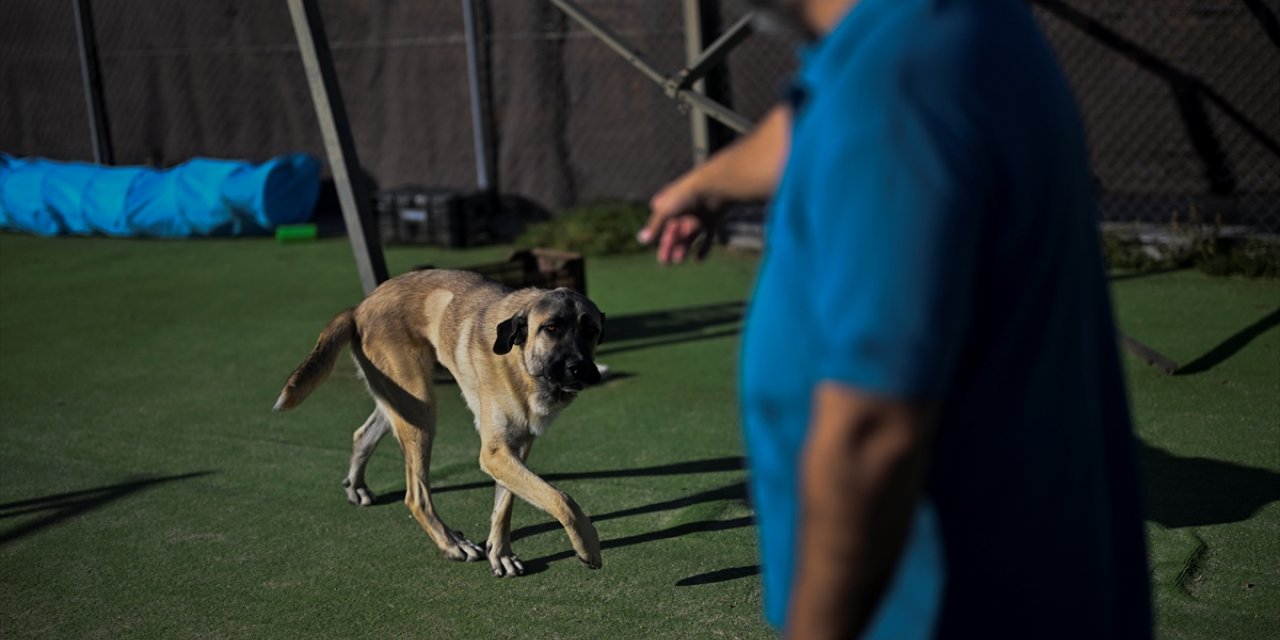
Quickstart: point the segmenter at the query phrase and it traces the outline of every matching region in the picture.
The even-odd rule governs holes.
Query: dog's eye
[[[548,333],[554,334],[558,331],[558,327],[553,323],[547,323],[542,326],[542,329]]]

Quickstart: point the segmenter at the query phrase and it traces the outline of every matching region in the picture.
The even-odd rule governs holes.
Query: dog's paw
[[[524,575],[525,571],[524,566],[515,553],[508,548],[501,552],[490,549],[487,555],[491,566],[492,572],[495,577],[515,577]]]
[[[344,479],[342,483],[348,502],[355,506],[369,506],[377,499],[372,491],[364,484],[353,484],[350,479]]]
[[[588,522],[580,528],[579,533],[581,544],[575,548],[575,555],[588,569],[600,569],[602,565],[601,547],[596,530],[592,523]]]
[[[586,555],[580,554],[575,554],[578,560],[586,567],[594,570],[602,568],[602,556],[597,550],[595,553]]]
[[[452,531],[450,540],[446,545],[441,547],[441,549],[445,556],[451,560],[463,562],[469,562],[478,560],[485,557],[484,550],[464,536],[461,531]]]

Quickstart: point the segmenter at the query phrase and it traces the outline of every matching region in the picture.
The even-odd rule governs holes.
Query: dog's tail
[[[321,333],[314,348],[302,363],[293,371],[273,408],[276,411],[285,411],[300,405],[310,393],[324,381],[331,372],[342,348],[351,341],[355,333],[354,307],[345,310],[332,319]]]

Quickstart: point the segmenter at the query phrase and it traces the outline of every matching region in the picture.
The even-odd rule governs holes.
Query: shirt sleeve
[[[819,378],[907,401],[942,400],[951,389],[974,317],[975,273],[983,236],[985,188],[985,146],[977,128],[961,109],[938,109],[935,105],[958,106],[943,81],[927,88],[897,81],[893,95],[855,97],[876,107],[849,110],[866,117],[833,128],[812,162],[813,280],[812,313],[822,330]]]

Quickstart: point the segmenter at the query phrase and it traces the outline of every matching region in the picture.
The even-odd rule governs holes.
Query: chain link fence
[[[1029,0],[1080,97],[1106,220],[1160,222],[1194,215],[1267,233],[1280,233],[1280,39],[1275,6],[1260,0]],[[555,208],[605,198],[643,200],[691,165],[690,119],[662,90],[548,2],[476,0],[483,117],[493,186]],[[93,0],[110,134],[118,164],[170,165],[196,155],[256,159],[297,150],[325,156],[284,0]],[[372,179],[383,188],[411,184],[460,189],[476,187],[462,4],[459,0],[320,0],[360,159]],[[5,0],[0,9],[0,152],[75,160],[92,159],[72,0]],[[780,33],[757,33],[732,52],[707,80],[707,94],[754,120],[773,104],[794,64],[794,41]],[[668,74],[685,65],[684,5],[678,0],[579,0],[580,4]],[[705,43],[750,10],[747,0],[702,0]],[[712,146],[732,140],[731,131],[712,123]]]
[[[1105,0],[1032,0],[1033,6],[1076,91],[1084,115],[1105,220],[1119,222],[1220,221],[1255,231],[1280,234],[1280,31],[1276,4],[1255,0],[1136,0],[1120,3]]]
[[[73,8],[72,3],[0,2],[0,151],[18,155],[43,155],[63,159],[91,160],[93,156],[79,61]]]

